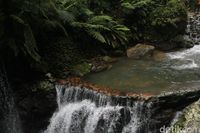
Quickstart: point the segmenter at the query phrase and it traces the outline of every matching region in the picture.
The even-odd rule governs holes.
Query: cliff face
[[[45,129],[49,123],[49,119],[57,107],[56,102],[56,93],[55,89],[54,84],[50,82],[47,80],[43,80],[39,81],[36,81],[18,86],[14,93],[15,95],[16,105],[19,111],[19,115],[21,119],[22,127],[24,133],[37,133]]]

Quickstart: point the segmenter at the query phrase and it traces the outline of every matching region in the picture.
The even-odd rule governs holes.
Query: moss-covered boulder
[[[200,100],[196,102],[186,108],[183,112],[183,113],[178,120],[171,128],[172,129],[174,130],[171,130],[171,133],[196,133],[200,131],[199,126],[200,128]]]
[[[72,70],[71,70],[73,74],[79,76],[83,76],[91,72],[92,64],[85,62],[78,64],[72,67]]]

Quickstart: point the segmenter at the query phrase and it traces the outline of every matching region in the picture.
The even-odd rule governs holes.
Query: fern
[[[24,47],[26,51],[25,50],[25,54],[28,53],[28,55],[32,57],[35,61],[39,61],[40,60],[40,56],[39,56],[37,47],[35,39],[31,29],[29,25],[27,24],[24,29]]]
[[[97,40],[101,42],[102,43],[106,43],[106,41],[104,37],[100,32],[94,31],[88,31],[89,34]]]

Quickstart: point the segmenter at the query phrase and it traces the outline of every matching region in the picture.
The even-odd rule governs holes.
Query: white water
[[[174,62],[171,67],[175,69],[181,70],[184,69],[190,69],[199,68],[200,64],[200,59],[199,61],[200,55],[200,45],[195,45],[194,47],[189,49],[176,52],[171,52],[167,54],[170,59],[170,60],[174,60]]]
[[[194,44],[198,44],[192,48],[184,50],[183,50],[176,52],[172,52],[168,53],[168,57],[172,60],[174,60],[176,61],[171,67],[178,70],[186,69],[190,69],[199,68],[200,66],[200,60],[199,62],[200,54],[200,14],[198,14],[195,16],[191,14],[189,14],[188,17],[188,23],[186,31],[185,38],[190,39]]]
[[[19,117],[17,110],[14,103],[14,99],[12,95],[12,91],[8,82],[7,75],[4,66],[0,61],[0,133],[22,133],[21,128]]]
[[[154,133],[156,132],[149,127],[150,123],[153,123],[151,119],[150,120],[151,114],[151,104],[144,103],[143,101],[133,101],[133,105],[128,102],[130,101],[126,101],[125,105],[114,105],[113,102],[118,103],[119,101],[116,102],[113,98],[87,89],[87,88],[74,87],[60,86],[56,86],[57,94],[58,110],[54,114],[47,129],[44,133]],[[170,67],[174,69],[180,70],[187,69],[196,69],[200,67],[200,59],[199,61],[200,53],[200,45],[195,45],[193,48],[176,52],[171,52],[167,54],[167,55],[172,62]],[[194,27],[189,20],[187,28],[188,33],[187,37],[191,38],[195,43],[199,43],[200,38],[196,31]],[[172,122],[172,124],[177,120],[178,114]],[[199,25],[199,20],[194,22]]]
[[[97,106],[97,104],[93,101],[101,101],[101,98],[97,96],[96,99],[90,100],[91,97],[87,98],[89,99],[79,100],[81,96],[77,90],[82,89],[78,87],[66,87],[57,86],[57,90],[58,98],[57,100],[59,107],[58,111],[55,113],[51,119],[50,124],[45,132],[46,133],[112,133],[116,132],[125,133],[134,133],[138,132],[139,128],[146,122],[144,110],[144,103],[141,101],[135,101],[133,105],[131,106],[110,105],[110,99],[107,99],[107,103],[104,105]],[[72,95],[76,97],[72,101],[74,102],[69,102],[69,99]],[[91,93],[90,90],[83,90],[87,92],[81,92],[87,95],[87,93]],[[92,93],[96,96],[95,92]],[[103,95],[101,96],[105,99]],[[63,87],[65,90],[63,91]]]

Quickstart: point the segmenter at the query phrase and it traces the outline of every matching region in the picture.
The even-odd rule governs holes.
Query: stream
[[[200,59],[199,61],[200,53],[200,45],[197,45],[190,49],[184,49],[177,52],[172,52],[166,53],[166,58],[161,61],[157,61],[153,59],[143,59],[137,60],[129,59],[125,57],[119,59],[117,63],[113,64],[112,69],[105,71],[97,73],[91,74],[85,77],[85,80],[97,84],[101,86],[108,87],[113,89],[117,89],[123,92],[146,93],[159,94],[163,92],[172,91],[176,91],[180,89],[193,89],[200,87]]]
[[[164,126],[170,126],[174,121],[182,110],[193,102],[198,100],[200,96],[200,90],[197,89],[200,87],[200,45],[196,45],[192,48],[166,53],[163,60],[146,59],[138,60],[129,59],[124,57],[120,58],[117,63],[113,64],[112,69],[105,71],[88,75],[84,79],[92,83],[112,89],[124,92],[141,93],[150,93],[155,95],[147,99],[143,99],[139,97],[130,96],[110,95],[83,86],[70,84],[56,84],[58,110],[54,114],[50,120],[50,124],[44,132],[45,133],[159,133],[161,128]],[[194,20],[193,16],[189,16],[186,37],[191,39],[193,43],[197,44],[199,40],[198,34],[196,34],[196,28],[192,30],[193,27],[199,24],[199,18]],[[184,92],[168,94],[162,92],[170,92],[176,90],[188,90]]]
[[[188,23],[186,31],[184,38],[191,41],[191,43],[196,44],[193,48],[187,49],[182,49],[177,51],[164,53],[164,58],[161,60],[156,60],[155,58],[134,60],[135,59],[129,59],[125,57],[123,58],[119,58],[117,63],[113,64],[112,69],[105,71],[97,73],[90,74],[85,77],[85,80],[101,86],[106,87],[123,92],[144,93],[159,94],[165,92],[189,89],[192,90],[200,87],[200,44],[200,14],[195,15],[189,12],[188,17]]]

